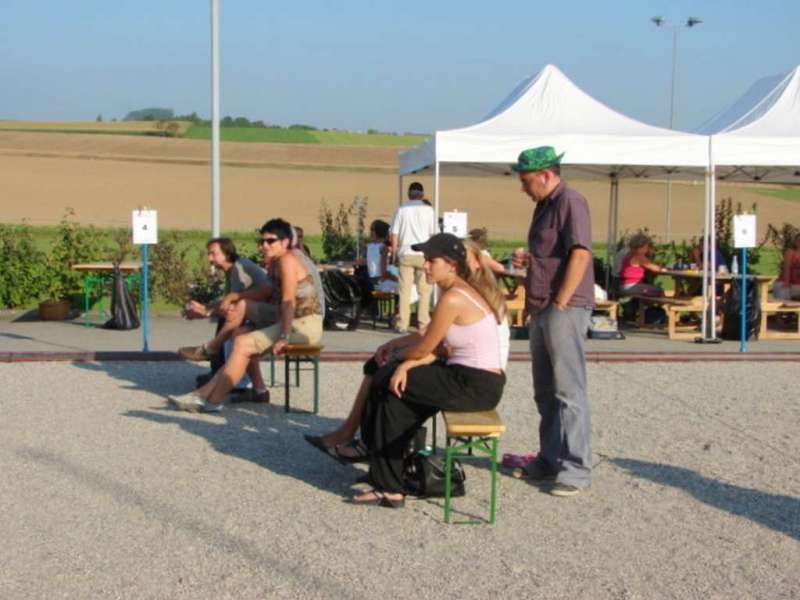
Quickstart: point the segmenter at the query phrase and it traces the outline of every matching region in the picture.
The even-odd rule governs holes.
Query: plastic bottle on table
[[[739,274],[739,269],[737,256],[734,255],[732,261],[731,268],[731,272],[734,276]]]

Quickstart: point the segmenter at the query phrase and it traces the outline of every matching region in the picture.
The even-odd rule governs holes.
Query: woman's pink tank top
[[[620,271],[620,277],[623,286],[632,285],[643,282],[645,275],[645,268],[640,265],[635,265],[631,264],[630,256],[626,256],[623,261]]]
[[[453,324],[448,328],[444,341],[449,346],[451,353],[446,364],[458,364],[479,369],[486,369],[501,370],[499,330],[493,313],[487,312],[477,301],[464,291],[457,288],[456,290],[466,297],[486,314],[482,319],[470,325],[461,325]]]

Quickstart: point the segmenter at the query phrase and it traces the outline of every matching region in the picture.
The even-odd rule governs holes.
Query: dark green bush
[[[9,308],[27,305],[44,294],[46,289],[48,271],[46,254],[38,249],[35,244],[31,228],[27,224],[21,225],[0,225],[0,294],[0,307]]]
[[[326,260],[329,262],[345,260],[352,260],[356,254],[356,239],[350,226],[349,219],[351,214],[358,212],[357,217],[359,224],[363,223],[366,205],[362,202],[361,211],[357,210],[355,201],[349,208],[345,208],[344,204],[340,204],[336,212],[331,209],[324,200],[322,200],[319,215],[319,222],[321,227],[323,252]]]
[[[87,226],[79,224],[74,220],[75,212],[72,208],[67,208],[57,228],[55,241],[47,257],[47,277],[45,295],[42,299],[49,300],[58,300],[82,293],[84,274],[73,270],[72,266],[76,264],[94,262],[105,260],[109,252],[107,246],[108,239],[102,232],[92,225]]]

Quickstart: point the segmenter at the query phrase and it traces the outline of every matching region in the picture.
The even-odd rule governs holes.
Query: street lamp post
[[[702,23],[702,20],[694,17],[689,17],[686,21],[679,24],[673,24],[658,15],[650,19],[657,27],[672,29],[672,67],[670,101],[669,129],[674,129],[675,107],[675,90],[677,66],[677,52],[678,30],[682,27],[692,28]],[[671,241],[671,215],[672,193],[672,184],[671,177],[668,173],[667,180],[666,225],[666,242]]]
[[[219,71],[219,0],[211,0],[210,4],[211,22],[211,110],[212,114],[211,123],[212,133],[211,156],[211,223],[212,237],[219,237],[220,233],[220,134],[219,130],[220,110]]]

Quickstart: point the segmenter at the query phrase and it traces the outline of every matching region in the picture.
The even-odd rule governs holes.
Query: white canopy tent
[[[709,202],[708,182],[709,148],[708,137],[651,126],[618,113],[584,92],[553,65],[548,65],[536,75],[522,81],[505,100],[479,123],[459,129],[437,131],[432,138],[399,155],[399,192],[402,199],[402,176],[433,168],[434,172],[434,206],[439,215],[441,174],[497,174],[509,172],[509,165],[516,162],[519,153],[526,148],[549,144],[565,154],[561,169],[569,178],[609,178],[611,183],[608,230],[609,250],[617,236],[618,186],[620,178],[666,174],[686,179],[706,178],[706,206]]]
[[[713,181],[745,181],[800,184],[800,65],[784,75],[764,78],[758,81],[741,97],[728,108],[718,113],[694,131],[699,134],[710,136],[709,167]],[[710,189],[707,219],[710,219],[711,231],[704,249],[705,264],[709,265],[711,289],[714,289],[716,269],[716,236],[714,231],[715,185]],[[711,308],[715,311],[715,299],[712,293]]]
[[[491,172],[502,172],[515,162],[521,150],[539,145],[551,145],[566,153],[564,165],[576,175],[593,177],[612,174],[642,176],[645,169],[658,168],[664,173],[695,169],[702,176],[708,163],[707,140],[702,136],[647,125],[616,112],[590,96],[574,84],[556,66],[548,65],[537,74],[521,82],[504,101],[479,123],[463,128],[435,132],[433,138],[399,155],[399,173],[405,175],[431,167],[444,169],[445,173],[467,170]]]

